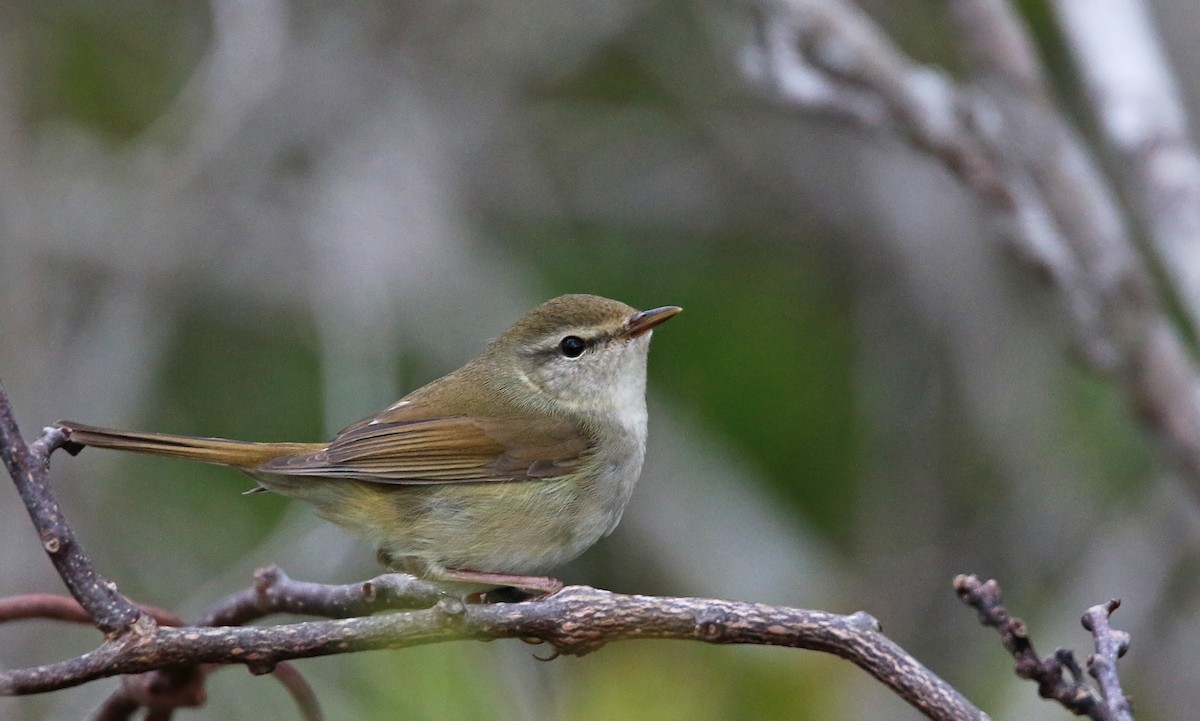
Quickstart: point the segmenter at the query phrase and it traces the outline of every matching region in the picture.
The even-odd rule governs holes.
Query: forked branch
[[[0,672],[0,694],[26,694],[50,691],[122,674],[128,682],[101,710],[107,718],[125,718],[140,705],[193,705],[203,700],[202,669],[211,664],[242,664],[255,673],[269,673],[286,660],[372,649],[393,649],[452,640],[513,638],[550,644],[553,654],[583,655],[613,641],[628,639],[680,639],[725,644],[758,644],[810,649],[835,654],[865,670],[931,719],[942,721],[984,720],[986,715],[882,633],[873,617],[863,613],[847,615],[720,600],[623,595],[586,587],[570,587],[549,598],[517,603],[467,604],[418,579],[391,573],[363,583],[335,586],[294,581],[275,568],[260,570],[253,588],[223,599],[193,625],[171,626],[175,619],[165,612],[139,608],[96,571],[55,501],[48,480],[48,455],[64,441],[57,429],[49,429],[29,448],[21,438],[7,397],[0,387],[0,451],[46,549],[79,607],[52,597],[25,597],[8,601],[8,619],[36,615],[67,620],[92,619],[106,638],[94,651],[58,663]],[[322,620],[267,626],[239,625],[276,613],[294,613],[326,617]],[[149,672],[157,673],[154,683],[129,681]]]
[[[1124,654],[1129,642],[1128,634],[1111,628],[1107,620],[1120,604],[1117,599],[1090,608],[1082,618],[1082,624],[1093,636],[1096,650],[1086,661],[1087,673],[1097,681],[1095,687],[1089,684],[1073,652],[1067,649],[1059,649],[1049,656],[1039,657],[1034,649],[1027,625],[1021,619],[1011,615],[1003,604],[1000,586],[994,579],[982,582],[974,575],[959,575],[954,582],[955,590],[961,601],[976,610],[981,624],[998,630],[1004,645],[1016,662],[1015,670],[1018,676],[1035,682],[1042,697],[1056,701],[1077,715],[1087,716],[1095,721],[1133,721],[1130,706],[1121,689],[1116,670],[1116,659]]]

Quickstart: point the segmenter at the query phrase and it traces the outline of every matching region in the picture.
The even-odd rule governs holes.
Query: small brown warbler
[[[509,586],[550,594],[563,587],[559,580],[540,575],[574,558],[616,527],[642,469],[647,429],[645,394],[647,357],[652,328],[681,312],[670,305],[640,312],[620,302],[591,295],[565,295],[536,307],[490,344],[484,353],[460,368],[416,390],[375,415],[346,427],[329,443],[264,443],[113,430],[66,421],[57,423],[69,433],[69,450],[93,446],[228,465],[251,475],[263,489],[305,501],[320,515],[378,546],[380,559],[391,568],[439,582],[452,582],[478,588]]]

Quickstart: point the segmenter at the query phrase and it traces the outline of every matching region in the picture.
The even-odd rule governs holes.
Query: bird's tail
[[[112,449],[226,465],[244,469],[253,469],[269,460],[286,455],[294,455],[314,452],[321,449],[324,444],[286,443],[264,443],[109,429],[60,419],[55,425],[67,431],[68,437],[65,449],[73,454],[79,452],[83,446]]]

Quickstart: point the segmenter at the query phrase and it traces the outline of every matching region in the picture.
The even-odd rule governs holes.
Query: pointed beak
[[[683,308],[676,306],[665,306],[657,308],[638,312],[629,319],[621,335],[632,338],[644,333],[681,312]]]

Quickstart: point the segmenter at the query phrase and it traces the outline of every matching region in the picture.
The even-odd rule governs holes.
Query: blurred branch
[[[1088,672],[1098,681],[1098,691],[1090,688],[1072,651],[1060,648],[1051,656],[1039,658],[1030,639],[1027,626],[1021,619],[1011,616],[1002,602],[1002,592],[996,580],[982,582],[974,575],[959,575],[954,582],[956,594],[965,604],[975,608],[982,624],[997,629],[1004,645],[1016,661],[1015,671],[1019,677],[1035,681],[1043,698],[1055,700],[1077,715],[1087,716],[1097,721],[1132,721],[1129,703],[1122,693],[1116,670],[1116,659],[1123,654],[1128,644],[1128,634],[1111,629],[1107,619],[1120,603],[1116,600],[1089,609],[1082,619],[1084,627],[1093,633],[1097,651],[1087,659]]]
[[[149,709],[148,721],[154,718],[168,718],[175,709],[202,707],[207,699],[204,683],[210,673],[225,666],[186,664],[143,673],[123,676],[121,686],[107,698],[92,716],[92,721],[127,721],[141,708]],[[294,700],[302,721],[322,721],[324,716],[312,688],[300,672],[290,663],[280,662],[271,673]]]
[[[837,0],[764,0],[758,10],[759,47],[750,49],[746,66],[752,78],[786,106],[809,112],[835,112],[870,128],[894,132],[944,165],[1004,229],[1006,240],[1028,264],[1058,290],[1074,324],[1077,342],[1093,367],[1117,379],[1130,403],[1200,490],[1200,404],[1196,372],[1183,341],[1162,307],[1147,269],[1139,259],[1114,193],[1083,143],[1053,105],[1029,33],[1006,0],[955,0],[951,5],[966,54],[974,66],[975,82],[958,86],[939,70],[919,65],[906,56],[854,4]],[[859,109],[869,106],[880,110],[872,115]]]
[[[314,691],[302,674],[290,663],[285,662],[277,665],[273,673],[274,678],[282,684],[297,705],[301,718],[305,721],[321,721],[324,717]]]
[[[877,620],[863,612],[847,615],[720,600],[622,595],[586,587],[570,587],[549,598],[517,603],[473,604],[442,596],[434,585],[398,574],[387,574],[363,583],[337,586],[294,581],[274,567],[258,572],[254,588],[226,597],[205,614],[200,624],[239,624],[275,613],[299,613],[336,619],[267,626],[200,625],[176,627],[160,625],[99,576],[76,541],[46,482],[49,452],[63,443],[63,435],[51,427],[28,450],[21,439],[6,395],[0,387],[0,434],[5,462],[43,539],[57,540],[49,554],[80,607],[105,633],[105,641],[92,652],[58,663],[0,672],[0,694],[13,695],[52,691],[115,675],[126,675],[122,687],[97,711],[97,719],[126,719],[140,707],[149,709],[152,718],[168,718],[175,708],[203,704],[205,665],[243,664],[253,673],[271,673],[288,659],[388,648],[393,649],[451,640],[512,638],[551,644],[555,654],[582,655],[617,640],[649,638],[695,640],[720,644],[755,644],[802,648],[835,654],[859,666],[932,720],[983,721],[988,716],[880,632]],[[10,618],[27,618],[38,609],[48,618],[79,620],[79,613],[50,596],[9,602]],[[308,718],[317,718],[310,688],[289,671],[281,677]],[[426,606],[411,612],[365,615],[380,611]]]
[[[75,599],[63,595],[41,593],[20,595],[0,599],[0,623],[19,620],[41,619],[90,624],[95,621],[83,606]],[[138,610],[154,619],[158,624],[176,626],[185,625],[183,619],[167,610],[143,604],[137,604]]]
[[[212,41],[205,56],[174,101],[147,131],[142,139],[144,148],[167,143],[175,148],[169,182],[158,184],[162,189],[177,190],[193,180],[216,156],[218,151],[230,143],[250,115],[278,86],[285,64],[289,7],[278,0],[244,3],[228,0],[210,2]]]
[[[1151,281],[1130,243],[1120,208],[1105,179],[1093,163],[1085,146],[1052,104],[1051,92],[1032,40],[1007,0],[955,0],[950,6],[960,42],[977,79],[975,85],[961,90],[972,119],[966,131],[977,136],[1018,199],[1009,218],[1002,208],[993,208],[1006,230],[1006,240],[1061,292],[1076,326],[1077,339],[1090,363],[1101,371],[1118,373],[1132,364],[1133,349],[1147,326],[1168,323],[1153,294]],[[1142,312],[1147,321],[1135,317]]]
[[[899,131],[915,145],[945,164],[978,195],[1003,208],[1011,208],[1014,201],[993,158],[965,122],[963,101],[953,83],[941,71],[914,63],[901,52],[872,21],[855,6],[835,0],[765,0],[758,10],[759,47],[748,49],[745,66],[752,79],[772,91],[784,105],[853,120],[867,128]]]
[[[1193,332],[1200,330],[1200,158],[1189,136],[1186,112],[1179,99],[1182,95],[1155,29],[1146,3],[1136,0],[1056,0],[1052,3],[1101,130],[1101,139],[1115,155],[1114,171],[1127,190],[1149,235],[1154,250],[1177,295]]]

